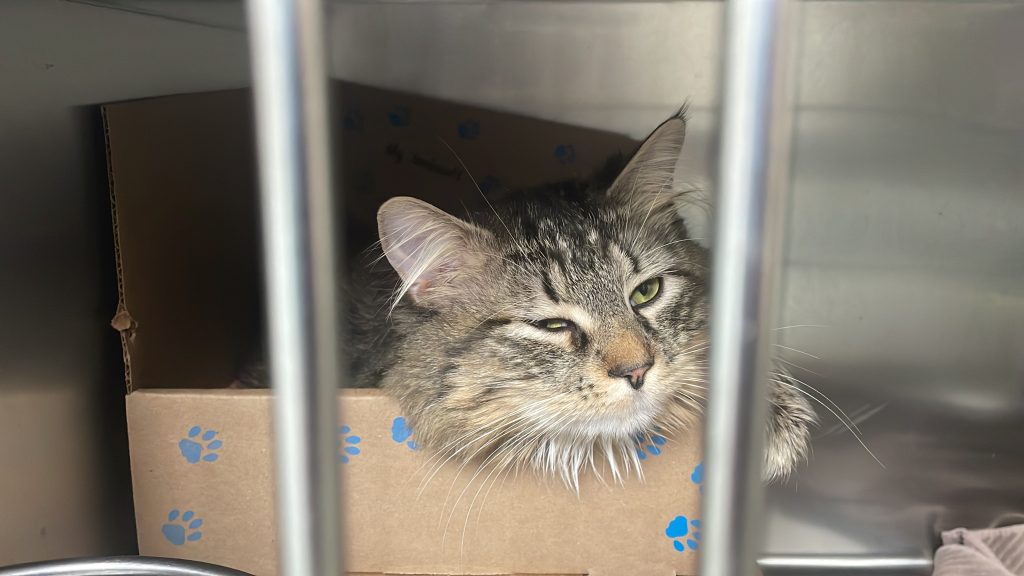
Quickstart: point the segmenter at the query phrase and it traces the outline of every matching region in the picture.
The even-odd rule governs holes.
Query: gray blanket
[[[1008,527],[977,530],[969,530],[960,528],[942,533],[943,545],[936,551],[933,576],[1024,576],[1024,524]]]

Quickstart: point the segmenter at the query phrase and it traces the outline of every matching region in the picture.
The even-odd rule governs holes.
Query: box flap
[[[196,95],[185,95],[104,106],[119,288],[119,308],[112,323],[122,334],[129,389],[143,387],[217,387],[234,378],[238,342],[253,329],[252,315],[259,302],[258,252],[250,97],[245,90]]]
[[[129,389],[223,387],[235,379],[240,361],[259,343],[261,306],[260,248],[251,95],[248,90],[171,96],[104,106],[120,302],[112,324],[121,334]],[[637,143],[624,136],[450,103],[423,97],[340,82],[335,84],[335,153],[343,197],[344,221],[350,252],[357,252],[376,238],[376,210],[383,201],[395,195],[417,196],[453,213],[485,206],[482,193],[494,196],[513,188],[592,174],[614,153],[630,153]]]

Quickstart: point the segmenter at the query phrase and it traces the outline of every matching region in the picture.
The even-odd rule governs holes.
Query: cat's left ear
[[[673,186],[676,167],[685,141],[687,121],[684,108],[673,117],[663,123],[645,140],[609,189],[609,194],[639,208],[650,209],[668,208],[674,205],[676,194]]]
[[[384,255],[402,280],[395,303],[407,293],[417,304],[429,307],[440,306],[466,291],[467,280],[478,277],[490,251],[493,238],[489,232],[449,214],[421,200],[409,197],[394,197],[383,203],[378,212],[378,224],[380,243]]]

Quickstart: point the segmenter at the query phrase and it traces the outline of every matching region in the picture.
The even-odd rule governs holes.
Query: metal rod
[[[817,576],[829,573],[846,576],[852,573],[863,574],[904,574],[925,575],[932,574],[933,562],[930,558],[919,556],[892,556],[842,555],[836,556],[800,555],[798,556],[773,556],[760,559],[757,563],[766,575],[779,574],[813,574]]]
[[[126,556],[114,557],[71,559],[24,564],[0,568],[0,576],[252,576],[247,573],[232,569],[195,561],[150,557]]]
[[[713,272],[710,374],[710,394],[705,435],[707,465],[704,504],[700,573],[710,576],[736,576],[756,573],[756,558],[761,549],[763,440],[766,404],[764,386],[767,351],[766,340],[778,238],[776,189],[779,179],[773,167],[786,165],[789,159],[771,131],[777,122],[780,56],[778,28],[785,0],[732,0],[727,4],[721,149],[716,210]]]
[[[261,199],[270,375],[275,394],[274,411],[275,453],[277,469],[277,506],[282,573],[291,576],[335,576],[340,573],[340,539],[335,437],[337,390],[339,378],[336,338],[336,304],[329,140],[329,123],[324,37],[324,11],[320,0],[247,0],[254,88]]]

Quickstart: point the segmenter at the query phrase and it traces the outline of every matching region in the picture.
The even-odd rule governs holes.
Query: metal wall
[[[176,92],[218,89],[246,85],[249,74],[245,34],[123,13],[55,0],[5,0],[0,3],[0,567],[11,563],[75,556],[134,552],[136,548],[123,406],[124,386],[119,342],[109,323],[116,306],[102,132],[95,104]]]

